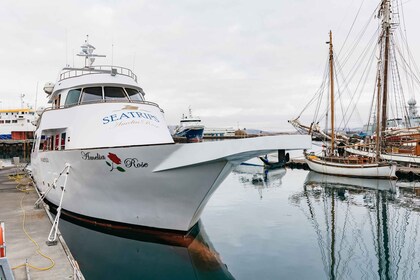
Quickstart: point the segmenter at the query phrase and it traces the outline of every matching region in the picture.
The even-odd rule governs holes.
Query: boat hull
[[[375,178],[395,179],[397,178],[395,174],[396,170],[396,164],[346,164],[332,163],[324,161],[320,159],[310,159],[306,157],[305,160],[311,170],[320,173],[333,175],[340,176],[352,177]]]
[[[220,183],[231,171],[231,167],[226,160],[158,172],[152,171],[162,159],[165,154],[172,153],[175,145],[165,146],[120,148],[110,149],[80,150],[59,152],[47,152],[39,163],[41,167],[35,167],[34,179],[41,192],[46,191],[49,186],[67,163],[71,164],[62,205],[63,209],[84,216],[123,223],[152,227],[186,231],[197,222],[201,204],[205,203]],[[55,205],[59,205],[62,190],[58,187],[48,192],[47,199]],[[121,160],[121,164],[117,164],[108,158],[109,153],[115,155]],[[56,186],[63,186],[65,177],[61,176]],[[87,159],[87,154],[93,159]]]
[[[57,207],[60,203],[61,188],[65,183],[66,175],[59,176],[67,164],[70,165],[62,206],[64,210],[87,217],[126,224],[181,231],[187,231],[199,220],[201,213],[213,193],[235,166],[250,158],[284,148],[304,148],[310,144],[310,138],[298,136],[278,136],[272,137],[198,143],[192,144],[171,144],[109,148],[63,150],[59,151],[47,151],[33,154],[32,159],[33,177],[38,189],[44,193],[58,177],[56,186],[47,193],[46,199]]]
[[[388,191],[394,193],[396,192],[396,181],[394,180],[379,179],[353,178],[324,174],[319,173],[311,171],[308,174],[305,180],[305,185],[312,185],[317,184],[325,186],[337,188],[360,189],[368,189],[375,190]]]
[[[203,141],[203,137],[204,127],[187,127],[180,131],[174,134],[174,137],[179,137],[186,138],[187,142],[192,143],[199,142]]]

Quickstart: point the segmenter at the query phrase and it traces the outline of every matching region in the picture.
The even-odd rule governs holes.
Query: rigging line
[[[327,189],[324,187],[323,186],[322,199],[324,211],[324,220],[326,227],[326,244],[331,244],[331,238],[329,234],[330,232],[329,224],[328,213],[329,208],[327,204],[327,197],[328,199],[327,193]],[[331,267],[331,263],[329,257],[328,260],[328,267]],[[329,274],[329,268],[327,274],[328,276]],[[329,251],[328,248],[327,251]]]
[[[316,99],[320,93],[321,92],[324,90],[326,77],[327,75],[327,66],[326,67],[325,65],[324,70],[323,80],[320,86],[308,103],[305,105],[303,109],[300,113],[297,118],[299,118],[302,114]],[[326,64],[327,65],[328,65],[328,58]]]
[[[328,89],[329,85],[327,82],[329,69],[328,65],[328,61],[327,61],[323,84],[323,89],[318,100],[317,106],[313,121],[314,123],[318,123],[322,121],[324,118],[324,117],[328,115],[329,105],[327,104],[326,108],[326,112],[323,112],[323,115],[322,115],[318,118],[320,108],[321,108],[322,103],[324,94],[325,94],[326,91],[327,99],[328,101],[328,92],[327,87]]]
[[[400,268],[399,264],[401,263],[403,257],[402,254],[402,250],[405,246],[405,240],[408,224],[409,226],[409,219],[411,212],[411,210],[409,210],[405,209],[405,224],[403,220],[403,222],[401,226],[401,233],[402,239],[399,243],[401,244],[396,244],[398,255],[397,259],[396,260],[396,268],[397,266],[396,275],[397,275]],[[412,247],[416,248],[415,243],[413,243],[411,247],[410,245],[409,248]],[[412,238],[409,238],[409,240],[412,240]],[[397,231],[398,233],[400,232],[398,231]]]
[[[369,206],[366,208],[370,223],[369,222],[370,227],[370,231],[372,236],[373,243],[374,249],[375,247],[375,252],[378,252],[379,249],[378,248],[377,238],[375,238],[375,227],[374,222],[372,218],[372,215],[373,217],[375,213],[372,211],[371,210]],[[373,276],[372,279],[377,277],[377,276],[373,270],[373,268],[371,272]],[[372,267],[372,264],[371,265]]]
[[[393,55],[393,49],[395,52],[395,50],[392,45],[390,49],[390,54],[389,58],[390,64],[390,75],[392,80],[393,90],[394,96],[393,94],[394,100],[394,109],[391,103],[391,111],[395,111],[394,114],[394,118],[400,118],[398,107],[401,107],[401,103],[400,103],[398,98],[400,95],[399,89],[397,85],[399,80],[398,73],[395,73],[399,70],[396,67],[395,62],[396,64],[395,58]]]
[[[406,73],[410,75],[415,82],[417,82],[417,84],[420,84],[420,79],[419,81],[418,74],[420,77],[419,72],[417,65],[414,62],[415,69],[417,73],[417,75],[414,72],[410,65],[404,57],[401,50],[400,49],[397,45],[397,49],[399,56],[404,63],[407,67],[409,71],[408,71],[404,68],[406,71]],[[411,52],[409,52],[410,54],[409,60],[415,62]]]
[[[358,83],[355,90],[355,94],[352,96],[357,98],[354,102],[356,104],[359,102],[363,92],[366,84],[369,77],[368,75],[365,75],[365,73],[369,73],[371,69],[374,64],[373,62],[375,57],[375,51],[373,51],[364,70],[363,71],[361,78]],[[357,109],[356,105],[355,105],[349,115],[347,119],[347,125],[352,116],[353,116],[354,112],[360,112]],[[364,80],[362,82],[362,80],[363,75],[364,76]],[[360,90],[359,91],[360,84],[361,86]],[[358,91],[358,95],[357,97],[356,95],[357,93]],[[351,103],[352,101],[353,103],[353,99],[352,97]],[[348,112],[345,113],[348,114]],[[360,115],[359,118],[361,118]]]
[[[344,41],[341,48],[340,49],[337,56],[341,56],[340,55],[344,47],[345,46],[350,34],[351,34],[352,31],[356,21],[358,17],[365,0],[362,0],[362,1],[359,7],[355,17],[348,32]]]
[[[414,81],[411,75],[405,75],[405,79],[407,86],[409,94],[409,96],[415,97],[414,94]],[[406,46],[406,48],[398,51],[403,54],[401,55],[406,58],[405,51],[409,52],[408,46]],[[396,33],[399,34],[401,37],[401,41],[404,42],[403,44],[408,42],[404,39],[404,34],[400,33]],[[399,45],[396,41],[399,38],[392,38],[396,40],[395,41],[395,47],[399,49]],[[404,72],[407,72],[407,66],[404,64],[402,64],[402,69],[403,67]],[[408,60],[409,64],[411,61],[412,60]],[[409,55],[408,53],[407,56]]]
[[[321,258],[324,265],[324,271],[327,275],[327,271],[326,269],[327,265],[326,258],[326,254],[324,249],[324,245],[323,238],[318,221],[317,221],[315,212],[309,196],[309,192],[307,189],[307,185],[304,185],[304,195],[305,195],[309,210],[311,217],[311,218],[308,217],[301,207],[300,207],[305,216],[310,220],[315,230],[315,231],[317,238],[317,242],[321,252]]]
[[[366,228],[369,229],[368,226],[372,224],[368,222],[372,220],[370,220],[370,215],[368,214],[369,215],[365,215],[360,225],[361,226],[354,227],[352,228],[356,228],[353,230],[356,244],[355,245],[351,247],[356,247],[357,244],[357,246],[361,252],[361,256],[365,259],[366,269],[369,268],[372,270],[372,265],[371,261],[369,257],[369,253],[371,250],[367,248],[367,246],[363,236],[362,235],[362,229]],[[351,213],[351,216],[352,220],[356,221],[356,218]],[[365,191],[364,195],[369,194],[369,191]],[[367,277],[369,278],[364,278],[367,279],[371,279],[371,277]],[[365,272],[366,276],[368,271]],[[359,256],[359,259],[363,260]]]
[[[325,64],[324,73],[322,85],[322,91],[320,91],[319,96],[319,98],[316,107],[315,113],[313,118],[313,122],[316,123],[318,119],[319,109],[320,111],[321,102],[326,91],[326,83],[328,75],[328,68],[329,70],[328,63],[328,59]]]
[[[396,57],[395,44],[394,44],[392,50],[391,48],[393,58],[392,61],[394,64],[395,77],[399,83],[395,83],[394,86],[399,86],[398,91],[399,92],[400,104],[402,112],[401,112],[403,117],[405,117],[408,122],[407,124],[411,126],[410,122],[409,115],[406,105],[405,106],[406,102],[402,85],[401,80],[400,74],[398,66],[398,62]]]
[[[371,47],[371,42],[373,42],[374,41],[376,37],[374,36],[372,36],[370,42],[364,50],[362,54],[364,55],[362,56],[360,56],[357,60],[355,64],[356,66],[358,65],[360,60],[364,59],[365,57],[368,53],[369,47]],[[344,75],[341,76],[344,78],[342,78],[345,82],[346,85],[348,85],[353,78],[357,72],[358,67],[353,67],[350,78],[346,81],[346,80],[344,77]],[[342,74],[343,71],[342,70],[343,67],[339,64],[337,58],[334,62],[339,73]],[[323,113],[326,115],[324,116],[328,116],[328,114],[329,106],[327,106],[326,110]],[[341,96],[341,92],[339,92],[339,97]],[[376,44],[372,44],[374,46],[376,46]],[[322,117],[321,120],[323,119]]]
[[[376,44],[374,44],[374,41],[376,41],[377,33],[375,33],[371,38],[362,53],[361,56],[358,57],[350,71],[347,79],[342,76],[345,83],[347,86],[352,81],[358,71],[362,63],[361,61],[365,60],[366,56],[371,52],[370,49],[373,45],[375,51]],[[344,67],[343,65],[339,65],[340,73],[342,72]]]
[[[400,5],[397,4],[397,9],[401,10],[402,27],[403,31],[402,30],[401,35],[403,38],[403,42],[405,43],[405,47],[408,53],[410,52],[409,49],[408,38],[406,25],[404,11],[404,7],[402,3],[398,4]],[[413,80],[411,80],[411,81],[411,96],[414,97],[414,92],[413,87],[414,89]],[[399,2],[398,0],[397,3]],[[398,7],[401,6],[400,8]]]
[[[414,74],[413,70],[412,70],[407,62],[402,55],[399,49],[400,48],[397,48],[398,52],[400,55],[401,60],[405,63],[410,71],[409,73],[407,71],[407,74],[410,74],[413,78],[415,82],[416,81],[419,86],[420,84],[420,79],[415,75]]]
[[[362,74],[360,75],[361,79],[359,81],[355,91],[353,95],[350,95],[351,99],[350,104],[352,104],[356,95],[361,82],[363,77],[365,77],[365,78],[365,82],[368,77],[367,75],[365,76],[365,74],[368,68],[370,70],[376,49],[376,45],[375,43],[373,51],[371,51],[371,55],[370,59],[368,59],[364,70]],[[353,72],[351,77],[347,80],[345,79],[341,69],[343,68],[339,66],[337,68],[341,70],[340,73],[343,77],[343,79],[345,82],[345,89],[349,90],[348,86],[349,86],[350,81],[354,78],[356,71]],[[349,121],[351,116],[352,116],[356,108],[356,104],[355,103],[351,114],[349,118],[345,118]],[[368,48],[364,51],[364,55],[362,58],[364,59],[368,52]],[[356,103],[360,100],[361,92],[359,92],[359,96],[356,101]],[[350,107],[349,105],[347,110],[346,111],[346,115]],[[348,125],[348,121],[347,123],[344,125]]]
[[[417,243],[418,232],[419,226],[419,215],[416,215],[415,217],[416,221],[415,223],[411,223],[413,230],[412,228],[413,235],[412,233],[413,237],[409,239],[412,240],[412,244],[416,245],[415,244]],[[418,248],[418,246],[411,246],[409,247],[411,252],[410,257],[411,255],[411,260],[417,260],[418,258],[415,253],[416,253],[416,249],[414,248]],[[409,277],[402,278],[405,279],[412,279],[416,278],[413,275],[414,271],[412,270],[411,269]],[[406,270],[404,270],[404,272],[405,274]],[[415,265],[411,266],[414,267],[414,266]],[[403,275],[404,277],[404,273]]]
[[[342,233],[339,246],[337,262],[337,269],[338,267],[339,269],[342,258],[341,252],[344,251],[344,244],[346,240],[345,235],[346,237],[346,228],[349,218],[350,204],[348,199],[346,205],[347,206],[346,208]],[[350,252],[354,250],[354,248],[350,247],[348,259],[343,261],[345,265],[343,265],[344,269],[348,267],[347,266],[353,254]],[[339,273],[338,268],[337,270],[337,279],[342,279],[341,275],[345,273],[343,269],[343,273]]]
[[[367,30],[370,24],[374,17],[376,12],[375,11],[377,10],[378,6],[377,7],[369,17],[368,20],[359,33],[356,37],[356,39],[353,44],[350,48],[348,52],[348,53],[343,55],[344,57],[343,62],[343,66],[345,66],[350,57],[351,57],[357,46],[360,42]],[[382,27],[378,26],[377,29],[378,29]]]
[[[371,43],[373,46],[373,43],[375,40],[377,36],[373,36],[372,36],[369,42],[370,42],[365,48],[362,53],[362,56],[358,57],[358,58],[355,63],[350,72],[352,74],[350,79],[348,80],[347,84],[349,84],[351,80],[352,80],[356,73],[358,68],[359,62],[361,60],[367,55]],[[337,68],[341,73],[344,66],[340,66],[338,63],[339,67]],[[337,62],[338,61],[336,58],[336,64]],[[345,79],[343,78],[343,80],[347,80]],[[377,33],[373,34],[375,35]],[[341,94],[340,92],[339,96]],[[328,111],[328,108],[327,109]]]

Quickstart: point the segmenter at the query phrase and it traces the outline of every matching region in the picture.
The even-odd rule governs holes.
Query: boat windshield
[[[102,99],[102,88],[100,87],[88,87],[83,89],[83,93],[81,101],[82,105],[84,103],[89,103],[99,101],[103,100]]]
[[[73,89],[71,90],[70,90],[66,98],[65,103],[65,107],[77,105],[78,104],[81,92],[81,89]]]
[[[128,101],[128,99],[123,88],[119,87],[104,87],[104,92],[105,100],[115,100],[124,101]]]
[[[143,101],[143,99],[141,95],[138,90],[130,88],[125,88],[126,91],[130,99],[130,100],[135,101]]]
[[[102,86],[97,86],[93,87],[90,87],[74,89],[70,89],[67,95],[65,100],[64,107],[68,107],[80,104],[100,102],[114,101],[129,102],[143,102],[144,100],[143,96],[144,94],[141,89],[125,88],[121,87],[109,86],[100,87]]]

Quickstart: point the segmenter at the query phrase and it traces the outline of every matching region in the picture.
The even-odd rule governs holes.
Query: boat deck
[[[38,198],[38,194],[31,185],[31,180],[15,167],[7,167],[0,170],[0,218],[5,224],[6,256],[10,265],[12,268],[15,279],[29,279],[27,274],[32,279],[83,279],[83,277],[77,269],[75,270],[71,263],[72,257],[62,238],[59,238],[60,242],[54,246],[47,246],[46,241],[52,226],[51,220],[46,211],[42,206],[38,209],[34,209],[34,203]],[[26,260],[31,267],[25,266]],[[41,253],[47,257],[40,256]]]

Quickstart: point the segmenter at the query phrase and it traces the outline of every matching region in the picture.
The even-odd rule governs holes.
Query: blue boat
[[[173,137],[182,138],[183,138],[188,142],[202,142],[203,140],[204,129],[204,125],[201,124],[201,120],[199,117],[195,117],[192,115],[192,111],[190,107],[189,108],[189,115],[183,115],[179,126],[177,126],[173,134]]]

